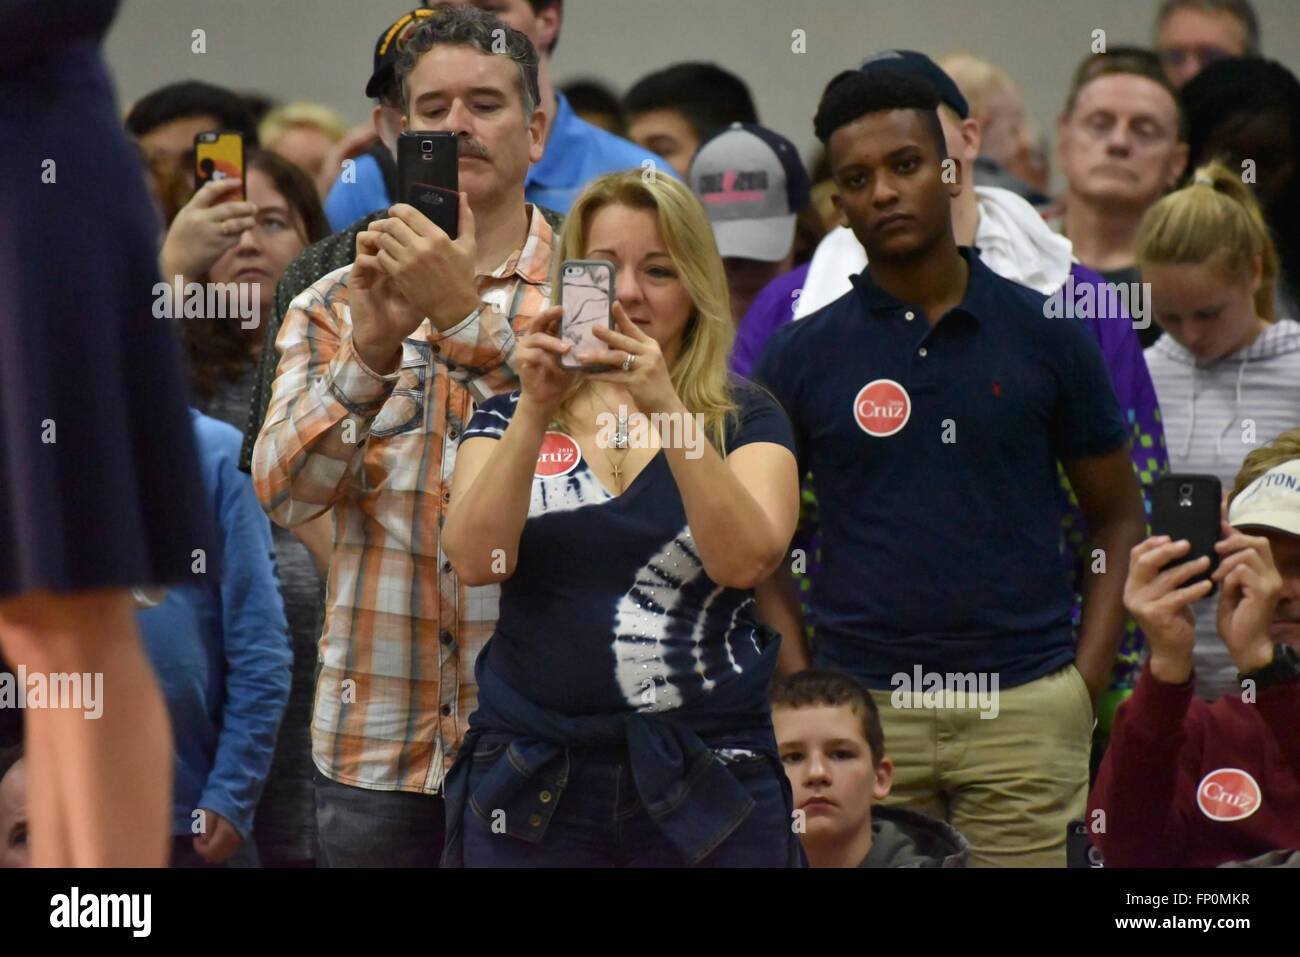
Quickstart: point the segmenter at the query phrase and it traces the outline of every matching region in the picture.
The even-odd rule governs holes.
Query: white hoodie
[[[1285,318],[1265,329],[1248,347],[1204,366],[1198,366],[1194,356],[1166,334],[1144,352],[1159,401],[1172,471],[1216,475],[1228,492],[1247,452],[1300,425],[1300,323]],[[1197,677],[1197,695],[1210,701],[1225,693],[1240,693],[1236,668],[1216,629],[1217,594],[1196,604],[1196,642],[1194,663]]]
[[[1064,285],[1072,263],[1072,246],[1068,239],[1053,232],[1034,208],[1017,194],[1005,189],[974,186],[978,215],[974,242],[984,263],[997,274],[1048,295]],[[866,252],[850,228],[845,225],[829,232],[815,249],[795,312],[795,318],[800,319],[841,297],[851,289],[850,276],[860,273],[868,265]]]

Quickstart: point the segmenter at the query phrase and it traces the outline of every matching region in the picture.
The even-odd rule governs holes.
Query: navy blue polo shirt
[[[785,407],[794,429],[801,470],[812,469],[823,525],[821,564],[811,598],[818,665],[849,671],[872,688],[887,689],[898,672],[997,672],[1003,689],[1043,677],[1073,660],[1072,589],[1060,560],[1061,511],[1056,464],[1123,448],[1127,433],[1099,349],[1080,320],[1044,317],[1044,296],[994,274],[969,247],[960,248],[971,270],[964,299],[931,327],[921,307],[896,300],[871,281],[869,268],[852,279],[853,289],[835,302],[774,334],[754,373]]]

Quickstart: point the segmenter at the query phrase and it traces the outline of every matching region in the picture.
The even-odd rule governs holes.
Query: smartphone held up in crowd
[[[585,365],[580,357],[584,353],[607,349],[607,345],[594,335],[598,325],[612,330],[614,326],[612,311],[615,268],[611,262],[603,260],[566,260],[561,267],[560,301],[563,311],[560,324],[560,339],[573,343],[573,348],[559,360],[563,368],[576,371],[603,371],[612,367],[604,365]]]
[[[451,238],[457,238],[459,206],[458,177],[458,143],[454,132],[405,131],[398,138],[398,175],[400,200],[413,206]]]
[[[201,188],[207,183],[215,180],[230,179],[243,180],[245,168],[245,145],[243,135],[235,130],[201,132],[195,135],[194,144],[196,189]],[[241,186],[239,199],[246,199],[245,187]]]
[[[1190,580],[1186,585],[1209,579],[1218,566],[1219,557],[1214,547],[1220,536],[1222,490],[1220,480],[1212,475],[1171,473],[1156,479],[1151,492],[1151,526],[1153,535],[1167,535],[1174,541],[1186,539],[1191,544],[1188,553],[1167,567],[1206,557],[1211,561],[1204,574]],[[1217,589],[1217,583],[1210,593]]]

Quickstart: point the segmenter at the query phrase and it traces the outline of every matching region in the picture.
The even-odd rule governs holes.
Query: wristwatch
[[[1274,655],[1270,664],[1252,671],[1238,674],[1238,681],[1242,682],[1252,680],[1256,689],[1261,690],[1268,687],[1293,681],[1300,680],[1300,657],[1288,644],[1278,643],[1274,645]]]

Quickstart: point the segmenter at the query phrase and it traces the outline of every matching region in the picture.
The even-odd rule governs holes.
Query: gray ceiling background
[[[790,0],[567,0],[553,69],[556,82],[590,75],[608,82],[620,94],[643,74],[679,60],[708,59],[743,76],[752,88],[762,122],[792,139],[808,157],[816,146],[810,121],[823,84],[838,70],[854,66],[868,53],[888,47],[914,48],[935,55],[961,50],[989,59],[1007,71],[1021,87],[1035,126],[1049,134],[1075,64],[1088,53],[1094,29],[1104,29],[1108,44],[1148,43],[1157,0]],[[279,100],[314,99],[329,103],[358,123],[370,114],[363,92],[376,37],[384,26],[419,4],[400,0],[126,0],[106,44],[122,108],[156,86],[190,77],[267,94]],[[1262,25],[1264,53],[1300,73],[1300,0],[1254,0]],[[191,34],[196,28],[206,31],[206,53],[191,53]],[[792,53],[792,32],[804,30],[806,53]]]

